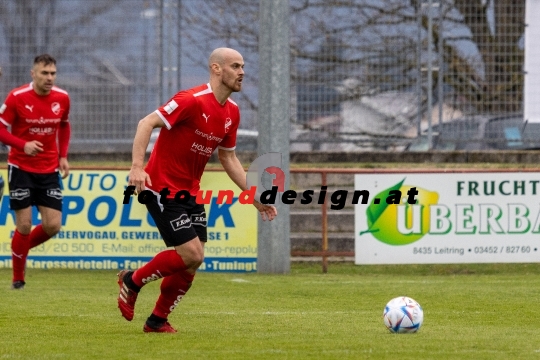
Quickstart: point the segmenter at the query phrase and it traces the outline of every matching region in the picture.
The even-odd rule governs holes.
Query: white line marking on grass
[[[239,278],[235,278],[230,280],[231,282],[246,283],[251,281]]]
[[[195,316],[204,315],[237,315],[237,313],[235,312],[227,311],[229,312],[219,311],[215,312],[205,311],[193,311],[191,312],[186,312],[183,314],[188,315],[197,315]]]
[[[342,314],[356,314],[360,312],[354,311],[267,311],[262,313],[264,315],[313,315]],[[254,312],[255,315],[258,312]]]
[[[230,311],[188,311],[183,314],[188,315],[198,316],[203,315],[235,315],[239,314],[266,315],[325,315],[348,314],[365,314],[367,311],[268,311],[262,312],[250,310],[243,311],[234,312]]]

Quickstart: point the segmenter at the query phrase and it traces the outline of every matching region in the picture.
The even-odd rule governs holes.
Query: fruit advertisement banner
[[[491,172],[487,173],[437,173],[369,174],[355,175],[355,191],[363,191],[355,208],[355,264],[416,264],[455,263],[540,262],[540,172]],[[366,204],[360,204],[365,197]]]
[[[148,261],[158,252],[166,248],[153,220],[149,215],[144,205],[138,202],[137,196],[131,196],[129,204],[123,204],[125,189],[127,185],[128,170],[72,170],[67,178],[62,181],[63,201],[62,229],[55,237],[30,251],[27,263],[27,268],[126,269],[136,269]],[[224,172],[206,172],[201,183],[201,189],[213,192],[209,204],[205,205],[208,225],[208,241],[205,247],[205,261],[200,268],[201,271],[225,271],[256,272],[257,245],[257,212],[253,205],[243,205],[238,202],[240,191]],[[0,206],[0,267],[11,267],[11,257],[10,242],[14,228],[14,214],[9,207],[9,193],[7,185]],[[218,199],[219,190],[233,190],[234,196],[231,205]],[[38,213],[34,206],[33,211],[33,225],[41,223]],[[7,183],[7,171],[2,169],[2,174]]]

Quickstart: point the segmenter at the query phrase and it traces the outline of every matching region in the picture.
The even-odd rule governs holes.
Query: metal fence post
[[[289,34],[289,2],[278,0],[261,0],[259,4],[260,9],[259,52],[259,108],[258,115],[259,140],[258,149],[259,155],[270,152],[278,152],[282,154],[282,170],[285,174],[285,189],[289,188],[290,177],[289,166],[290,106],[290,57]],[[278,217],[271,222],[259,220],[258,241],[258,273],[288,273],[290,269],[290,227],[289,206],[282,204],[281,199],[275,203],[278,210]]]
[[[322,205],[322,250],[323,254],[322,261],[322,272],[327,274],[328,270],[328,258],[327,254],[328,250],[328,238],[327,215],[326,195]],[[323,170],[321,173],[321,186],[325,188],[327,185],[327,173]]]
[[[432,119],[433,105],[432,107],[433,95],[432,91],[433,83],[433,79],[432,48],[432,44],[433,38],[432,33],[433,29],[432,8],[432,0],[428,0],[428,21],[427,44],[427,105],[428,127],[428,138],[429,150],[433,150],[433,138],[432,123]]]

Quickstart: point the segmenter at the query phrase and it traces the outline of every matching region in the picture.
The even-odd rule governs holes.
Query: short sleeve
[[[168,129],[170,129],[176,124],[186,120],[198,113],[196,112],[198,105],[194,96],[186,91],[180,91],[164,105],[157,109],[156,112],[163,121]]]

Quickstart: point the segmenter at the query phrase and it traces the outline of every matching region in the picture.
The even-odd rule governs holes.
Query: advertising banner
[[[166,247],[154,222],[143,204],[139,203],[136,196],[131,196],[129,204],[123,204],[125,189],[127,185],[128,170],[72,170],[67,178],[62,181],[63,203],[62,229],[55,237],[30,251],[27,263],[27,268],[126,269],[137,269]],[[201,189],[212,192],[209,204],[205,205],[208,225],[208,241],[205,247],[205,261],[200,268],[201,271],[230,271],[247,272],[256,271],[257,245],[257,212],[253,205],[243,205],[238,202],[239,189],[228,177],[225,172],[206,172],[202,179]],[[0,206],[0,267],[11,267],[11,256],[10,243],[14,228],[14,214],[9,207],[9,195],[6,170],[1,170],[7,185]],[[232,190],[234,194],[231,200],[218,198],[219,190]],[[33,207],[33,226],[40,223],[39,212]]]
[[[403,264],[536,262],[540,261],[540,172],[495,172],[491,173],[435,173],[369,174],[355,175],[355,188],[360,200],[355,207],[355,264]]]

